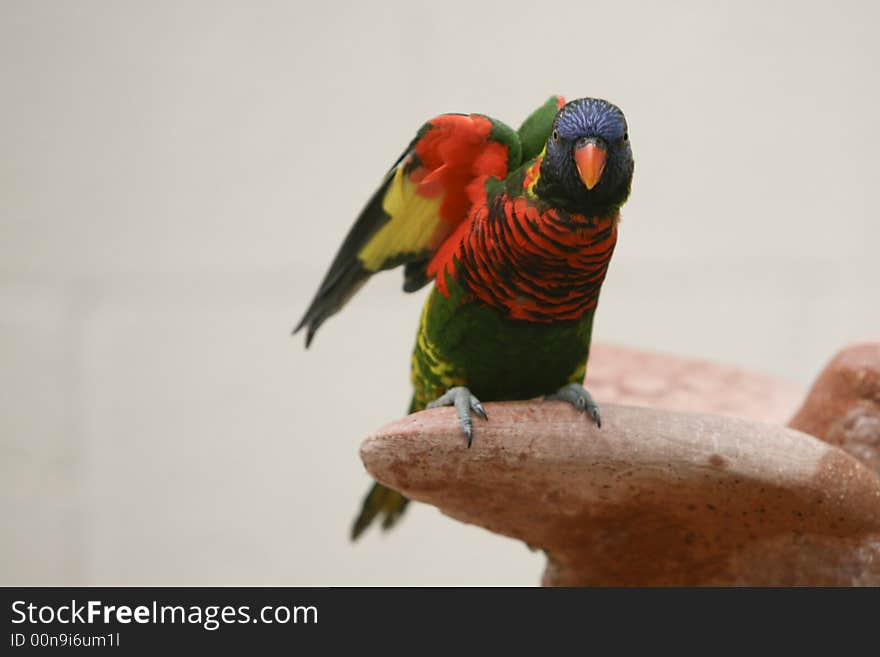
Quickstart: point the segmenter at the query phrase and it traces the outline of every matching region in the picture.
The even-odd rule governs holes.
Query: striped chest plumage
[[[485,221],[475,222],[472,231],[462,243],[458,258],[458,276],[463,286],[479,300],[512,318],[538,322],[576,320],[595,307],[617,238],[617,217],[602,220],[569,214],[553,209],[542,210],[534,203],[522,197],[511,199],[503,195],[496,198],[492,206],[482,211],[487,214]]]
[[[470,219],[461,226],[459,231],[437,255],[429,270],[437,275],[437,286],[442,294],[448,295],[446,276],[458,282],[473,300],[493,308],[510,318],[538,322],[576,320],[595,308],[600,290],[616,243],[619,215],[602,218],[579,215],[549,206],[525,191],[516,196],[506,190],[497,193],[488,202],[476,207]],[[522,186],[527,187],[529,182],[527,174]]]

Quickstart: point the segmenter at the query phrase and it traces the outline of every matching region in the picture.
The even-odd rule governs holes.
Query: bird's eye
[[[554,130],[552,134],[552,138],[555,143],[558,143],[559,141],[559,135],[558,130]]]
[[[628,141],[628,132],[625,132],[623,136],[623,141]]]

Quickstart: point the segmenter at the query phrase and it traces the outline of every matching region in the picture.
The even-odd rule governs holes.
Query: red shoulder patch
[[[414,149],[426,172],[413,171],[413,179],[420,175],[419,193],[428,198],[443,194],[440,210],[440,217],[449,224],[457,224],[465,218],[472,204],[480,199],[472,198],[474,189],[482,185],[488,176],[503,178],[507,175],[508,148],[503,144],[488,140],[493,125],[487,117],[472,114],[468,116],[460,115],[444,115],[429,121],[430,128],[416,144]]]

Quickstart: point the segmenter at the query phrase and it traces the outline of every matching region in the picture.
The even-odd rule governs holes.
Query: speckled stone
[[[798,386],[773,377],[730,366],[699,359],[685,358],[603,343],[597,343],[592,346],[585,385],[599,404],[612,403],[643,406],[688,412],[711,413],[784,424],[804,398],[804,391]]]
[[[793,428],[815,436],[846,451],[880,474],[880,341],[873,341],[849,346],[838,352],[818,377],[802,405],[789,424]]]
[[[604,404],[601,430],[563,403],[534,401],[486,404],[490,421],[476,420],[474,446],[467,450],[452,408],[426,410],[385,426],[362,443],[361,456],[368,471],[381,482],[440,509],[449,516],[520,540],[548,554],[545,585],[880,585],[880,480],[857,460],[816,438],[787,428],[736,418]]]

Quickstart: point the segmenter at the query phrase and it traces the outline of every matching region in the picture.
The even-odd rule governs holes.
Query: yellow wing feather
[[[439,195],[431,198],[416,192],[420,184],[411,180],[404,172],[404,165],[399,165],[396,170],[392,181],[383,200],[382,207],[390,219],[369,241],[358,254],[358,258],[366,270],[376,272],[382,269],[383,264],[403,253],[417,253],[429,250],[436,245],[437,229],[441,222],[439,211],[442,199]]]

